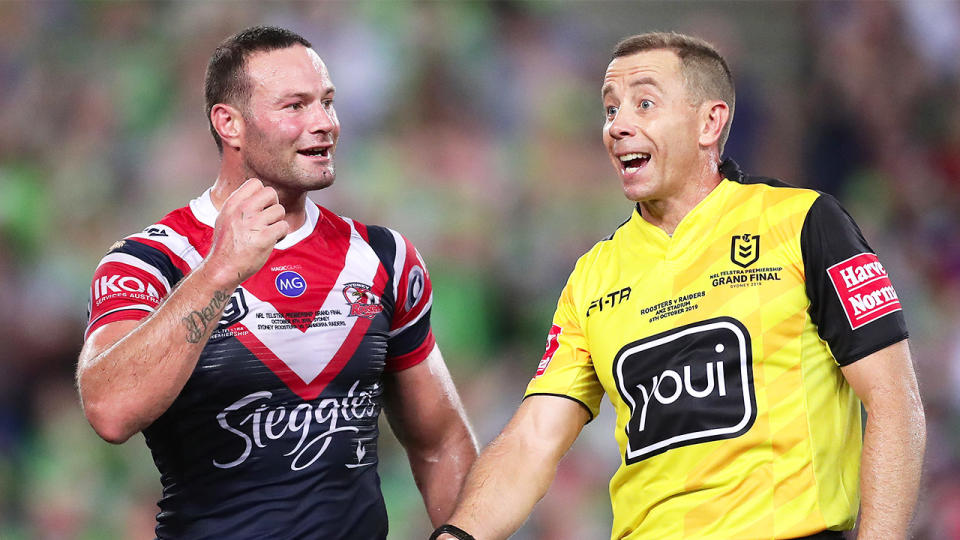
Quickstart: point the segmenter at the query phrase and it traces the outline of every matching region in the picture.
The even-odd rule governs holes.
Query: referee
[[[908,344],[901,304],[888,274],[852,219],[831,196],[771,179],[744,175],[733,161],[720,159],[735,109],[734,85],[726,62],[708,42],[675,33],[652,33],[630,37],[617,45],[603,81],[604,143],[627,198],[637,204],[628,220],[579,259],[560,297],[544,355],[513,419],[473,466],[450,522],[437,529],[432,538],[505,538],[515,531],[547,490],[558,463],[607,394],[618,414],[614,435],[623,460],[610,483],[613,539],[735,539],[840,538],[860,520],[859,539],[905,539],[916,499],[925,443],[924,416]],[[861,424],[861,402],[868,412],[865,429]]]

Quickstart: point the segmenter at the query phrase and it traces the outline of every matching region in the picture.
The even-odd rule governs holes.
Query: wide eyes
[[[619,106],[611,106],[605,106],[605,115],[607,120],[613,120],[616,116],[619,110]],[[649,99],[641,99],[638,103],[638,109],[645,111],[651,110],[654,106],[654,102]]]

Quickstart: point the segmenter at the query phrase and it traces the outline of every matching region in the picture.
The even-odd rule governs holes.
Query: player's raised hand
[[[265,263],[276,243],[288,233],[288,224],[284,221],[285,213],[283,206],[279,204],[277,192],[272,188],[266,186],[258,179],[249,179],[229,196],[225,201],[216,220],[212,246],[207,260],[235,280],[237,285],[258,271]]]

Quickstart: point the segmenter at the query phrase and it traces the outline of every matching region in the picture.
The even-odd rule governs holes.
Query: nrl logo
[[[731,261],[741,267],[746,268],[753,264],[759,259],[760,239],[759,235],[752,235],[748,233],[740,235],[736,235],[732,237],[731,248]]]
[[[372,319],[382,311],[383,307],[378,296],[371,292],[370,286],[357,282],[346,284],[343,290],[343,294],[351,309],[348,316],[357,317],[357,316]]]

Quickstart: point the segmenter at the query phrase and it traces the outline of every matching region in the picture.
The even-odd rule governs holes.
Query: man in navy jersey
[[[226,40],[215,50],[207,69],[205,92],[210,129],[221,153],[221,169],[211,189],[144,230],[115,244],[97,267],[91,288],[89,322],[76,373],[85,415],[101,438],[119,444],[142,430],[161,475],[163,489],[156,531],[159,538],[386,538],[387,521],[377,473],[378,416],[384,407],[392,428],[405,449],[433,525],[448,519],[464,476],[476,457],[476,443],[430,328],[432,292],[428,271],[415,247],[399,233],[385,227],[367,226],[318,206],[306,194],[333,184],[335,150],[340,128],[334,107],[334,87],[324,64],[305,38],[281,28],[252,27]]]

